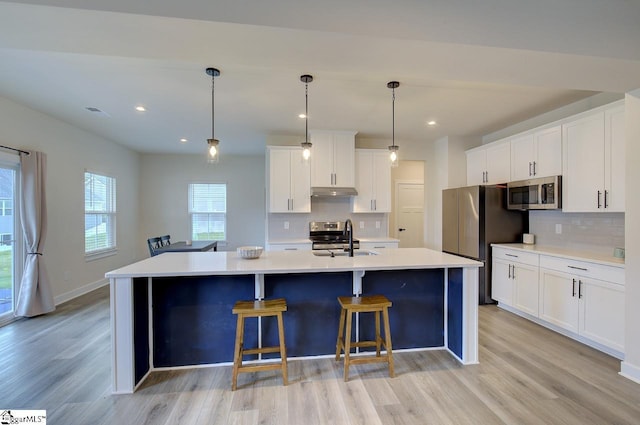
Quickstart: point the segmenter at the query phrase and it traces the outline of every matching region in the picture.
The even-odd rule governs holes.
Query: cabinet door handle
[[[572,279],[572,297],[575,297],[576,295],[576,279]]]
[[[582,281],[580,280],[578,280],[578,298],[581,299],[583,295],[582,294]]]
[[[509,264],[508,267],[508,278],[511,279],[511,264]]]
[[[536,161],[533,161],[533,176],[537,175],[536,174]]]
[[[532,164],[533,163],[529,162],[529,176],[532,176]]]
[[[512,279],[515,279],[516,278],[515,273],[515,265],[512,265]]]
[[[601,191],[598,190],[597,193],[597,208],[600,209],[601,207],[601,199],[600,201],[601,195]]]
[[[377,200],[372,201],[374,202],[374,210],[377,211]]]
[[[573,266],[569,265],[568,268],[584,271],[588,271],[588,269],[587,268],[583,268],[575,266]]]
[[[604,193],[604,207],[605,209],[608,208],[608,199],[607,201],[608,195],[608,190],[605,190]]]

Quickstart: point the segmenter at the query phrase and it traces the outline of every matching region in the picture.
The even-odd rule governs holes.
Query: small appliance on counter
[[[525,233],[524,232],[522,240],[523,244],[528,244],[532,245],[535,244],[535,234]]]
[[[349,239],[347,234],[345,231],[345,222],[339,221],[315,221],[309,223],[309,238],[312,242],[312,250],[325,250],[340,249],[344,250],[349,249]],[[353,238],[353,248],[356,249],[360,248],[359,240]]]

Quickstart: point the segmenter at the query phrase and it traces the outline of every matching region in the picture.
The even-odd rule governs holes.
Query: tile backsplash
[[[624,248],[625,240],[624,236],[625,228],[625,218],[624,213],[564,213],[560,211],[529,211],[529,233],[535,234],[536,244],[546,245],[612,255],[615,247]],[[556,227],[561,227],[561,233],[556,233]]]
[[[272,241],[294,239],[308,239],[308,222],[313,221],[345,221],[348,217],[352,220],[354,227],[354,234],[356,238],[377,237],[386,237],[388,232],[388,214],[380,213],[364,213],[356,214],[350,212],[351,205],[349,197],[324,198],[312,198],[311,213],[306,214],[270,213],[268,219],[267,240]],[[284,228],[288,225],[288,229]]]

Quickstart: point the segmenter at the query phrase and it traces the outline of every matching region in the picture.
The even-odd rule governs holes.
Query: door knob
[[[401,231],[399,232],[404,231],[407,229],[405,228],[399,228],[398,231]]]

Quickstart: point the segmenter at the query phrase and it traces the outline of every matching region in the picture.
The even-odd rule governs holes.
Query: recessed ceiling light
[[[430,126],[434,126],[438,123],[435,120],[431,120],[427,122],[427,125]]]
[[[185,138],[181,138],[179,141],[182,143],[186,143],[188,140]]]
[[[299,114],[298,117],[302,119],[306,118],[306,115],[303,113]]]
[[[146,110],[145,106],[139,105],[135,107],[135,110],[139,112],[145,112]]]

